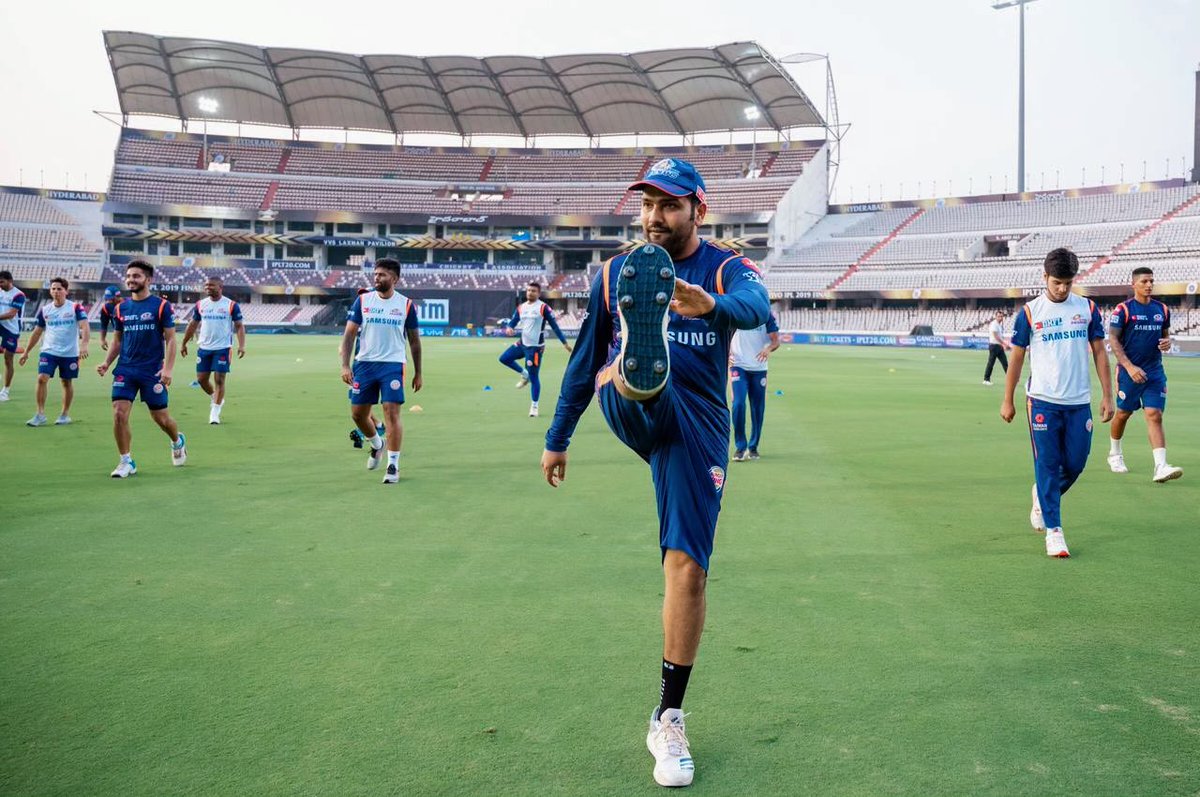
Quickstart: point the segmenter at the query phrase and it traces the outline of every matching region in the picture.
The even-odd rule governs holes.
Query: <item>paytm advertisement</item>
[[[420,327],[444,327],[449,324],[450,314],[450,299],[425,299],[416,301],[416,307],[418,320]]]

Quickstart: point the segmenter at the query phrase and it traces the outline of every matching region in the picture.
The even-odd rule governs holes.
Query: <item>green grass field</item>
[[[173,470],[165,436],[135,407],[133,452],[141,472],[127,482],[108,479],[115,462],[107,387],[88,363],[70,428],[24,428],[32,409],[32,365],[19,373],[11,402],[0,406],[6,508],[0,526],[0,793],[7,795],[617,795],[657,793],[643,734],[658,689],[661,581],[649,471],[611,436],[594,406],[576,434],[566,483],[556,492],[542,482],[538,461],[566,355],[550,347],[542,419],[526,418],[528,397],[495,361],[504,342],[427,340],[423,413],[407,413],[401,485],[384,488],[350,444],[347,398],[338,377],[335,338],[251,336],[248,358],[235,364],[222,427],[206,426],[207,402],[181,365],[170,404],[189,440],[190,463]],[[1188,470],[1183,480],[1155,486],[1141,417],[1129,422],[1126,477],[1106,471],[1107,427],[1098,426],[1090,467],[1065,500],[1064,524],[1073,559],[1049,560],[1027,521],[1032,470],[1026,425],[999,421],[1000,388],[979,385],[985,353],[788,347],[773,360],[762,461],[732,465],[709,586],[709,622],[686,704],[699,795],[1197,795],[1200,778],[1200,361],[1170,360],[1171,400],[1166,418],[1171,460]]]

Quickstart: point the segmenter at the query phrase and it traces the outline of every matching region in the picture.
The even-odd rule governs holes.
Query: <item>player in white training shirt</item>
[[[40,340],[42,343],[38,361],[38,377],[36,391],[36,413],[25,425],[35,427],[46,425],[45,407],[49,381],[57,372],[61,380],[63,391],[62,411],[54,424],[63,425],[72,423],[69,413],[74,393],[74,380],[78,377],[80,359],[88,357],[89,330],[86,313],[79,304],[67,300],[69,284],[64,277],[56,277],[51,280],[50,290],[52,301],[38,310],[35,327],[25,351],[18,361],[22,367],[26,364],[30,353]]]
[[[730,379],[733,395],[732,414],[735,449],[733,461],[737,462],[760,459],[758,448],[763,426],[767,385],[768,357],[780,346],[777,320],[772,312],[766,323],[752,330],[738,330],[734,333],[730,350]],[[745,422],[747,403],[750,407],[751,423],[751,433],[747,439]]]
[[[1089,456],[1093,428],[1088,360],[1093,360],[1102,389],[1101,420],[1107,424],[1114,415],[1111,379],[1104,342],[1105,327],[1094,301],[1070,292],[1079,266],[1077,255],[1061,247],[1048,253],[1044,265],[1046,291],[1017,312],[1012,339],[1012,362],[1006,376],[1005,392],[1000,415],[1006,423],[1015,417],[1014,395],[1027,351],[1031,362],[1031,373],[1026,385],[1027,409],[1034,458],[1035,480],[1030,522],[1035,531],[1044,531],[1047,556],[1069,557],[1061,522],[1061,498],[1081,474]]]
[[[370,441],[371,451],[367,466],[372,471],[380,465],[384,441],[370,420],[371,408],[381,402],[386,427],[387,465],[383,484],[397,484],[402,431],[399,408],[404,402],[404,383],[407,360],[405,349],[406,338],[412,355],[412,388],[415,393],[422,388],[422,358],[416,311],[412,300],[394,290],[399,277],[399,263],[390,257],[376,261],[374,272],[375,290],[359,296],[351,307],[340,349],[343,382],[351,386],[352,417],[363,436]],[[356,337],[359,344],[352,368],[351,357]]]
[[[522,379],[516,385],[519,390],[529,384],[531,393],[530,417],[538,417],[541,388],[540,371],[545,351],[545,326],[549,325],[569,354],[572,349],[556,321],[554,311],[540,299],[541,289],[540,283],[532,281],[525,286],[526,301],[518,305],[509,323],[509,335],[520,335],[520,342],[510,346],[500,355],[499,362],[520,374]],[[524,369],[516,364],[520,360],[524,360]]]
[[[13,276],[9,270],[0,270],[0,351],[3,355],[4,365],[4,381],[0,391],[0,401],[9,401],[9,391],[14,374],[14,356],[19,346],[20,321],[26,299],[24,293],[13,284]]]
[[[197,379],[200,386],[211,398],[209,424],[220,424],[226,389],[226,375],[230,372],[232,344],[236,332],[238,345],[237,354],[239,360],[245,355],[245,333],[241,309],[237,302],[223,296],[223,283],[219,277],[209,277],[205,284],[206,298],[199,301],[194,308],[193,316],[185,331],[181,347],[181,355],[188,356],[187,345],[199,327],[197,366]]]

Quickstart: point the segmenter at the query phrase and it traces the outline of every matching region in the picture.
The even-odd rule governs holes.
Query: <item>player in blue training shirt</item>
[[[698,238],[707,210],[704,182],[692,164],[676,159],[661,159],[630,190],[642,190],[641,221],[649,243],[605,263],[593,282],[587,314],[565,373],[553,423],[547,433],[541,470],[552,487],[565,479],[568,445],[579,419],[595,395],[606,420],[618,438],[649,464],[656,493],[665,584],[663,608],[664,639],[659,704],[652,713],[646,744],[655,759],[654,779],[663,786],[686,786],[692,782],[694,767],[685,733],[682,701],[703,631],[707,573],[726,476],[730,427],[726,388],[730,341],[735,329],[752,329],[766,323],[770,304],[758,270],[749,260]]]
[[[19,346],[20,322],[26,298],[22,291],[13,284],[13,274],[7,270],[0,270],[0,351],[3,355],[4,365],[4,383],[0,390],[0,402],[9,401],[9,392],[14,373],[14,356]]]
[[[521,341],[510,346],[500,355],[499,362],[520,374],[522,379],[516,385],[518,389],[530,385],[532,401],[528,417],[537,417],[539,413],[539,402],[541,390],[540,369],[545,350],[545,326],[549,325],[569,354],[572,349],[557,323],[552,308],[540,300],[541,288],[540,283],[533,281],[526,286],[526,301],[517,306],[509,323],[509,334],[520,334]],[[524,359],[524,368],[516,364]]]
[[[1031,362],[1031,373],[1026,385],[1027,407],[1034,462],[1035,477],[1030,522],[1035,531],[1044,531],[1047,556],[1065,558],[1069,556],[1061,522],[1061,498],[1083,472],[1090,452],[1093,425],[1088,358],[1092,359],[1102,388],[1101,419],[1107,424],[1113,417],[1111,376],[1104,344],[1104,325],[1094,301],[1070,292],[1079,266],[1077,255],[1066,248],[1053,249],[1044,260],[1045,292],[1017,312],[1012,339],[1013,355],[1007,375],[1000,415],[1008,423],[1015,417],[1014,395],[1027,351]]]
[[[133,400],[140,395],[152,418],[171,440],[173,466],[183,466],[187,460],[186,441],[168,410],[168,389],[171,383],[176,354],[174,307],[166,299],[149,294],[154,269],[148,262],[138,259],[130,262],[126,268],[125,285],[130,294],[114,311],[115,332],[114,340],[97,372],[101,377],[107,373],[114,360],[119,360],[113,372],[112,400],[114,413],[114,435],[121,461],[111,475],[115,478],[127,478],[138,471],[131,453],[130,414]]]
[[[122,300],[119,288],[113,284],[105,288],[102,305],[99,312],[100,342],[102,351],[108,351],[107,333],[110,326],[115,327],[115,310]]]
[[[61,380],[63,392],[62,411],[54,424],[64,425],[72,423],[69,413],[74,393],[74,381],[79,373],[80,359],[88,357],[89,330],[86,313],[78,303],[66,301],[69,285],[67,278],[56,277],[51,280],[50,289],[52,301],[38,310],[35,328],[25,351],[18,362],[21,366],[25,365],[34,346],[42,339],[38,363],[38,377],[36,391],[36,413],[25,425],[35,427],[46,425],[45,407],[49,381],[57,372]]]
[[[369,440],[371,448],[367,468],[372,471],[380,465],[384,442],[371,420],[371,407],[381,402],[386,426],[387,464],[383,484],[397,484],[402,434],[400,407],[404,402],[404,383],[407,360],[405,345],[406,338],[412,357],[412,388],[415,393],[422,388],[422,355],[416,310],[412,300],[393,289],[399,278],[399,262],[391,258],[382,258],[376,262],[373,275],[375,290],[360,295],[352,305],[340,348],[342,380],[351,387],[352,417],[361,433]],[[358,343],[352,368],[351,356],[356,338]]]
[[[1143,408],[1154,461],[1153,481],[1161,483],[1180,478],[1184,472],[1181,468],[1168,464],[1163,423],[1167,394],[1167,380],[1162,361],[1162,353],[1170,350],[1170,310],[1165,304],[1152,298],[1154,283],[1153,270],[1147,266],[1132,270],[1133,297],[1117,306],[1109,322],[1108,340],[1117,362],[1117,411],[1110,430],[1110,451],[1107,461],[1113,473],[1128,473],[1122,450],[1122,438],[1128,421],[1133,412]]]
[[[735,444],[734,461],[758,460],[760,456],[758,449],[764,421],[768,366],[767,361],[770,355],[780,347],[777,320],[772,312],[765,324],[752,330],[737,330],[732,339],[729,371],[733,397],[732,413]],[[747,402],[749,403],[751,419],[751,432],[747,439],[745,422]]]

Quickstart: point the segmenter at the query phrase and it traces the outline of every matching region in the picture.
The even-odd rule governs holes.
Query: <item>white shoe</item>
[[[987,386],[991,386],[992,384],[993,383],[989,380],[985,379],[982,381],[982,385]]]
[[[30,419],[26,423],[27,426],[36,427],[47,425],[48,421],[45,415],[41,413],[37,413]]]
[[[515,386],[517,389],[521,389],[525,387],[530,383],[530,379],[527,373],[523,373],[520,379]]]
[[[221,423],[220,416],[220,410],[215,407],[210,408],[209,423],[211,425],[218,425]]]
[[[1129,471],[1123,459],[1123,454],[1110,454],[1107,458],[1107,462],[1111,472],[1121,474],[1128,473]]]
[[[187,460],[186,442],[184,434],[179,432],[178,439],[178,444],[172,444],[172,465],[176,467],[183,466]]]
[[[1183,474],[1182,468],[1167,464],[1156,467],[1154,472],[1153,481],[1157,483],[1164,483],[1168,481],[1180,478]]]
[[[371,450],[369,454],[367,465],[367,469],[372,471],[377,469],[380,465],[384,458],[384,448],[381,446],[380,448]]]
[[[1045,525],[1042,512],[1038,498],[1036,484],[1033,485],[1032,492],[1032,505],[1030,515],[1030,524],[1035,531],[1045,531]]]
[[[1066,544],[1063,532],[1061,528],[1048,530],[1045,537],[1046,549],[1047,555],[1051,557],[1064,558],[1069,558],[1070,555]]]
[[[398,466],[389,464],[382,480],[382,484],[394,484],[398,483]]]
[[[55,420],[55,425],[68,425],[72,423],[72,419],[66,414],[62,414]]]
[[[529,417],[539,417],[539,407],[537,403],[532,403],[529,412]]]
[[[659,719],[651,718],[647,741],[647,748],[656,760],[653,775],[655,780],[660,786],[673,787],[689,786],[692,782],[694,773],[694,763],[690,753],[685,731],[684,719],[686,715],[679,709],[665,709]]]
[[[0,389],[0,402],[6,402],[10,400],[9,393],[8,389]]]
[[[136,463],[132,460],[127,461],[122,460],[117,467],[111,474],[111,478],[127,478],[137,473],[137,469]]]

